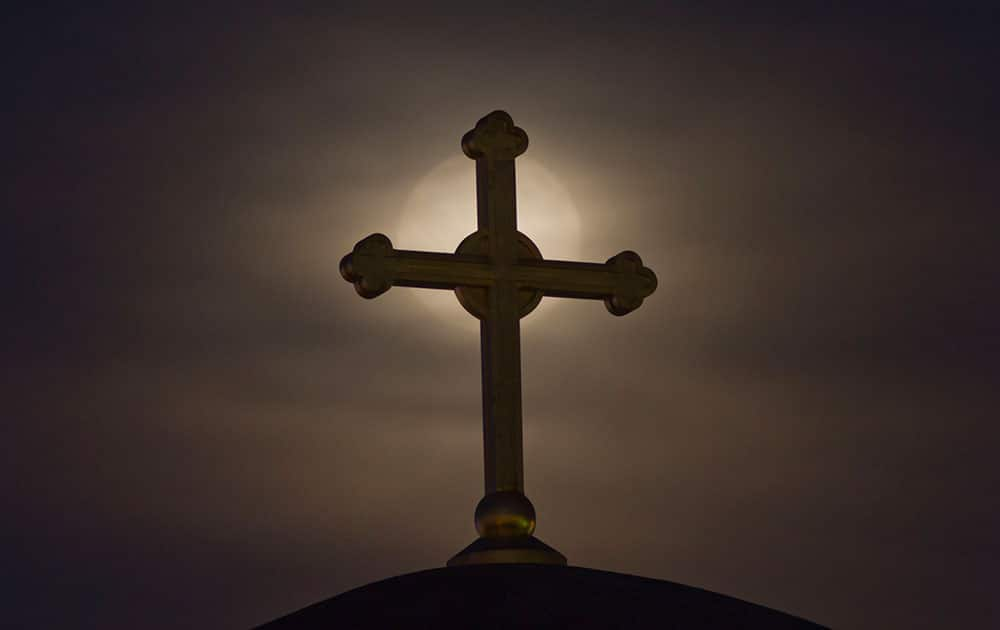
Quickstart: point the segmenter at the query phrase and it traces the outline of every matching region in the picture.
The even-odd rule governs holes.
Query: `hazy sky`
[[[336,263],[361,237],[380,230],[405,249],[406,222],[440,221],[449,235],[474,229],[473,161],[450,202],[469,207],[464,220],[418,201],[420,186],[445,187],[431,172],[460,153],[460,136],[491,109],[505,109],[530,136],[529,158],[576,211],[577,241],[533,235],[543,254],[570,250],[593,262],[632,248],[659,274],[659,290],[633,315],[612,318],[600,303],[548,299],[522,325],[526,491],[538,510],[538,536],[578,565],[677,581],[743,598],[840,628],[986,627],[1000,623],[997,600],[1000,277],[996,256],[997,175],[996,12],[900,10],[758,12],[713,2],[690,9],[576,1],[541,9],[507,3],[365,5],[365,9],[272,7],[12,11],[5,21],[5,229],[4,423],[0,444],[5,627],[240,628],[371,581],[442,564],[475,537],[471,516],[483,489],[478,333],[455,299],[428,304],[403,287],[365,302],[340,278]],[[547,219],[543,197],[521,202],[522,225]]]

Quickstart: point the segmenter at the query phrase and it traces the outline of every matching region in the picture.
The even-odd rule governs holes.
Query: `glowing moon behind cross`
[[[406,201],[398,229],[392,240],[396,247],[404,249],[452,252],[465,237],[476,230],[475,164],[465,156],[457,156],[441,163],[418,182]],[[518,229],[536,244],[545,258],[571,260],[580,259],[580,217],[568,192],[550,171],[531,158],[523,157],[516,161]],[[478,322],[461,307],[453,292],[415,290],[409,292],[418,301],[447,322],[478,331]],[[531,314],[521,321],[523,327],[544,319],[557,300],[547,299]]]

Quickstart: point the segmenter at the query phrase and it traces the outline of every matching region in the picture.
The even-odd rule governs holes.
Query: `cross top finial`
[[[449,561],[449,565],[500,562],[566,564],[564,556],[532,536],[535,526],[535,510],[523,491],[519,320],[536,306],[543,296],[603,300],[610,313],[620,316],[635,311],[657,286],[656,276],[634,251],[623,251],[601,264],[546,260],[527,236],[517,230],[514,160],[527,149],[528,136],[507,113],[497,110],[484,117],[462,139],[463,153],[476,160],[477,214],[478,229],[463,240],[454,254],[397,250],[386,235],[374,234],[362,240],[341,260],[340,271],[362,297],[373,299],[393,286],[403,286],[454,290],[462,306],[480,320],[482,360],[485,495],[476,508],[475,525],[481,537]]]
[[[524,130],[515,126],[511,116],[502,110],[496,110],[479,120],[474,128],[465,134],[462,139],[463,152],[471,159],[478,159],[482,158],[504,160],[512,160],[526,151],[528,144],[528,137]]]

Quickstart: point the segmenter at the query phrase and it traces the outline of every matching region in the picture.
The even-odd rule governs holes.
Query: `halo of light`
[[[477,229],[474,161],[462,156],[457,156],[439,164],[417,183],[406,201],[396,233],[391,235],[394,246],[401,249],[453,252],[463,238]],[[517,159],[517,183],[518,229],[532,239],[547,259],[578,259],[580,254],[581,226],[579,214],[568,192],[553,174],[536,160],[525,157]],[[478,322],[464,311],[451,291],[404,289],[414,295],[413,299],[450,324],[478,331]],[[528,326],[544,319],[558,300],[543,300],[541,307],[522,321],[522,326]]]

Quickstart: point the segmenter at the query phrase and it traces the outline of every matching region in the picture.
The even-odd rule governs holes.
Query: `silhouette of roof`
[[[521,564],[488,564],[435,569],[394,577],[367,585],[320,602],[261,626],[267,630],[299,630],[326,628],[442,627],[483,628],[533,627],[538,628],[758,628],[799,630],[823,628],[815,623],[768,608],[712,592],[672,582],[577,567]]]

